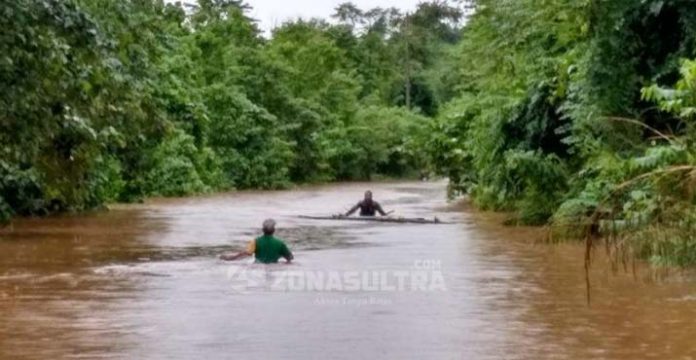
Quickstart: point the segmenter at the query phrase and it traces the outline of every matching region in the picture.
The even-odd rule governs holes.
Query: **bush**
[[[210,187],[205,183],[199,174],[197,164],[202,156],[194,143],[194,138],[180,130],[176,129],[155,149],[150,158],[150,169],[144,176],[146,193],[150,195],[163,196],[178,196],[209,191]]]
[[[209,137],[209,144],[221,160],[222,169],[229,183],[240,188],[280,188],[289,185],[289,170],[293,157],[290,144],[280,137],[280,128],[276,118],[265,110],[253,104],[241,94],[226,92],[216,88],[211,88],[211,110],[215,111],[215,117],[211,117],[211,123]]]
[[[424,162],[423,157],[413,139],[419,134],[429,120],[422,116],[410,112],[404,109],[387,108],[371,106],[360,110],[356,113],[354,119],[347,125],[335,128],[322,134],[321,142],[330,164],[334,172],[334,176],[339,179],[370,179],[378,173],[390,176],[403,176],[420,170],[420,165]]]

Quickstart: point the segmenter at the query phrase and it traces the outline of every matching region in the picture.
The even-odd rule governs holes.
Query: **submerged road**
[[[192,198],[153,200],[141,205],[122,205],[108,212],[15,221],[11,227],[0,230],[0,359],[69,358],[158,359],[578,359],[696,359],[696,280],[688,274],[673,273],[663,276],[639,265],[636,271],[614,271],[599,257],[593,269],[593,303],[587,306],[580,244],[546,245],[538,242],[544,235],[539,229],[503,227],[499,216],[474,212],[462,202],[447,203],[444,183],[399,182],[394,183],[330,185],[275,192],[242,192]],[[247,241],[258,235],[261,222],[270,216],[278,220],[278,236],[288,242],[298,261],[291,265],[258,266],[248,262],[226,263],[216,259],[220,253],[242,249]],[[403,216],[438,218],[453,223],[432,225],[302,220],[297,215],[324,215],[343,211],[358,201],[368,187],[385,208]]]

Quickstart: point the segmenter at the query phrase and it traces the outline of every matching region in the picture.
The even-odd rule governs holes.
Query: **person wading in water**
[[[372,199],[372,191],[366,191],[364,195],[364,199],[356,204],[356,205],[343,215],[347,217],[351,215],[360,209],[360,216],[375,216],[377,212],[383,216],[387,215],[382,208],[380,204]]]
[[[272,219],[267,219],[262,226],[262,230],[264,235],[253,240],[249,243],[246,250],[235,254],[229,254],[221,255],[220,259],[227,261],[233,261],[245,258],[251,256],[255,256],[256,262],[266,264],[277,263],[281,257],[285,258],[286,262],[289,263],[295,258],[283,241],[273,236],[275,232],[275,228],[276,222]]]

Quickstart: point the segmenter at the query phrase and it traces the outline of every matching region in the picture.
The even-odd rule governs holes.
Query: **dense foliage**
[[[247,14],[248,6],[237,0],[200,0],[188,7],[159,0],[17,0],[0,4],[0,88],[0,218],[90,208],[108,201],[130,201],[153,195],[172,196],[235,188],[277,188],[300,182],[365,179],[377,176],[406,176],[431,171],[449,178],[452,193],[467,193],[479,207],[516,213],[515,222],[552,225],[554,238],[605,238],[657,263],[686,265],[696,263],[696,173],[695,166],[696,66],[696,49],[696,8],[691,0],[485,0],[424,2],[410,15],[394,9],[361,9],[348,2],[337,7],[332,21],[313,19],[287,22],[265,37]]]
[[[535,224],[552,223],[555,237],[607,238],[614,243],[627,245],[636,254],[659,263],[696,264],[695,192],[696,188],[694,114],[696,87],[696,68],[691,60],[696,56],[696,7],[687,0],[475,0],[475,10],[463,32],[452,61],[451,73],[456,74],[454,99],[444,106],[425,141],[431,161],[438,172],[450,177],[453,191],[468,193],[477,204],[485,208],[516,212],[516,221]]]
[[[153,195],[172,196],[235,188],[280,188],[295,182],[368,179],[376,175],[405,176],[418,173],[424,162],[414,140],[438,109],[438,94],[446,94],[444,79],[427,75],[442,68],[439,56],[458,39],[461,10],[443,2],[422,3],[414,14],[405,15],[394,9],[362,10],[348,3],[338,6],[333,24],[322,20],[297,20],[281,25],[268,39],[262,35],[255,22],[247,16],[248,5],[236,0],[199,0],[195,6],[174,4],[158,0],[15,0],[0,4],[0,89],[0,218],[91,208],[108,201],[130,201]]]

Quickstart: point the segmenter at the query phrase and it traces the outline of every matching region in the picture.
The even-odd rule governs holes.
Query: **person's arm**
[[[283,258],[285,258],[287,263],[291,263],[291,262],[294,258],[293,254],[291,252],[288,248],[286,244],[283,243],[283,246],[281,250],[281,254]]]
[[[361,206],[361,202],[359,202],[352,208],[347,212],[346,212],[344,216],[348,217],[349,216],[356,212],[360,207]]]
[[[254,255],[252,254],[251,254],[246,251],[244,251],[234,254],[224,254],[220,256],[220,259],[226,261],[234,261],[242,259]]]
[[[375,209],[379,212],[381,216],[386,216],[387,214],[382,208],[380,204],[377,202],[375,202]]]
[[[235,254],[224,254],[220,256],[220,259],[226,261],[234,261],[242,259],[251,256],[253,256],[255,252],[255,240],[253,240],[248,243],[247,248],[246,250],[239,252]]]

